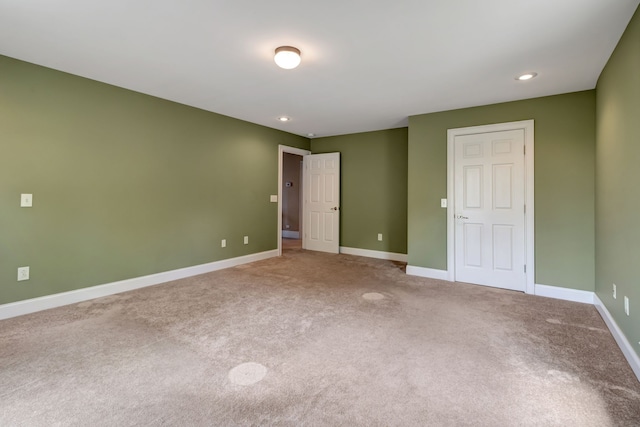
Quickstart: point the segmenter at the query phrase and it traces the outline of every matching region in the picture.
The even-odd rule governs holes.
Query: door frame
[[[311,154],[311,151],[279,144],[278,147],[278,182],[277,205],[277,244],[278,256],[282,256],[282,195],[283,173],[283,157],[284,153],[288,153],[303,156]],[[299,229],[302,234],[303,219],[303,215],[300,215],[300,220]],[[304,190],[304,183],[301,181],[299,188]],[[304,176],[300,179],[304,180]]]
[[[534,200],[534,119],[528,120],[486,125],[451,129],[447,130],[447,241],[447,259],[448,281],[455,281],[455,223],[454,219],[455,211],[455,168],[454,145],[456,136],[524,129],[524,140],[525,212],[525,245],[526,279],[525,294],[535,294],[535,244],[534,221],[535,217]]]

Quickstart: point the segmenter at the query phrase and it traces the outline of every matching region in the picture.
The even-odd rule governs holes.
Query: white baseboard
[[[534,293],[536,296],[540,296],[570,301],[590,304],[594,304],[594,292],[560,287],[537,284],[535,284]]]
[[[449,275],[447,270],[441,270],[421,267],[415,266],[407,265],[406,270],[406,274],[411,275],[428,278],[449,281]]]
[[[235,266],[278,256],[278,250],[272,250],[238,257],[174,270],[90,287],[6,304],[0,305],[0,320],[71,304],[154,285],[198,275]]]
[[[594,295],[594,305],[607,325],[613,336],[639,381],[640,381],[640,358],[633,348],[631,344],[617,324],[604,304],[595,293]]]
[[[282,230],[282,237],[285,238],[296,239],[300,239],[300,232],[298,231],[286,230]]]
[[[340,246],[340,253],[359,256],[381,259],[387,260],[391,260],[401,262],[407,262],[408,256],[405,254],[387,252],[371,250],[356,248],[344,247]]]

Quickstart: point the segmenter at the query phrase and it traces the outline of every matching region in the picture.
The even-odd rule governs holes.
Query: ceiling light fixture
[[[536,77],[537,75],[537,73],[533,72],[530,72],[523,74],[516,77],[516,80],[524,81],[532,79]]]
[[[276,49],[274,59],[275,63],[280,67],[284,69],[291,69],[296,68],[300,64],[301,60],[300,54],[300,50],[294,47],[288,46],[281,46]]]
[[[277,119],[282,122],[287,122],[291,120],[290,118],[285,116],[282,116]]]
[[[306,135],[310,138],[315,137],[315,134],[313,133],[309,133]]]

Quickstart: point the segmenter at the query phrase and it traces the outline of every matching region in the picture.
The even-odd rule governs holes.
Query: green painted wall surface
[[[447,198],[447,129],[466,127],[531,119],[535,120],[535,231],[536,283],[590,291],[594,291],[594,188],[595,122],[595,90],[415,116],[409,118],[408,209],[408,252],[410,265],[443,270],[447,269],[447,236],[446,209],[440,208],[440,198]]]
[[[309,149],[308,139],[0,56],[0,303],[6,303],[273,249],[277,247],[277,205],[269,202],[269,194],[277,194],[278,143]],[[17,267],[29,265],[31,269],[31,281],[17,282]],[[33,193],[33,208],[19,208],[20,193]],[[250,245],[242,245],[243,235],[250,236]],[[228,248],[219,247],[222,238],[227,238]]]
[[[314,139],[310,141],[313,154],[333,152],[341,152],[341,246],[405,254],[407,253],[407,127],[388,130]],[[383,234],[383,241],[377,241],[378,232]]]
[[[640,169],[637,164],[640,157],[640,11],[637,10],[599,79],[597,87],[596,192],[596,292],[616,321],[638,354],[640,353],[640,275],[637,271],[640,258],[640,227],[637,222],[640,209]],[[630,317],[624,313],[624,295],[630,298]],[[612,297],[612,283],[617,285],[617,300]]]

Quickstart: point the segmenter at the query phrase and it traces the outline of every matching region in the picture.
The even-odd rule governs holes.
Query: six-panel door
[[[455,202],[455,280],[516,290],[524,291],[526,283],[525,274],[525,241],[524,206],[525,202],[524,161],[524,130],[516,130],[459,136],[455,136]]]
[[[329,153],[327,154],[317,154],[304,156],[303,164],[305,176],[304,207],[305,217],[303,223],[303,245],[304,249],[335,253],[339,253],[339,234],[340,214],[339,210],[340,192],[340,153]]]

